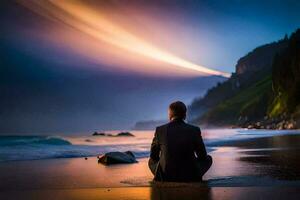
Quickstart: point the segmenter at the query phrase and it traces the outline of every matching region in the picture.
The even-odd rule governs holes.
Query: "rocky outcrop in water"
[[[298,129],[300,128],[299,123],[300,125],[299,121],[295,120],[296,119],[280,118],[273,119],[275,118],[271,119],[266,119],[255,122],[244,123],[244,124],[239,125],[239,127],[250,129],[264,129],[277,130],[281,130],[288,129],[286,130]]]
[[[130,137],[134,137],[134,135],[132,133],[128,132],[121,132],[116,135],[117,136],[123,136]]]
[[[101,136],[116,137],[125,137],[123,136],[128,137],[134,137],[134,136],[132,133],[128,132],[121,132],[115,135],[109,133],[95,132],[91,135],[94,136]]]
[[[106,136],[106,134],[101,132],[95,132],[91,135],[96,136]]]

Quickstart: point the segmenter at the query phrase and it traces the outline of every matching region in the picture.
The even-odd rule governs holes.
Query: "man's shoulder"
[[[197,126],[190,124],[187,123],[183,123],[181,124],[191,130],[198,131],[200,131],[200,128]],[[164,124],[156,127],[156,130],[161,130],[167,127],[168,127],[168,126],[171,122]]]
[[[196,131],[200,131],[200,128],[197,126],[191,124],[185,123],[186,126],[190,129]]]
[[[160,130],[166,128],[167,127],[169,123],[167,123],[156,127],[156,130]]]

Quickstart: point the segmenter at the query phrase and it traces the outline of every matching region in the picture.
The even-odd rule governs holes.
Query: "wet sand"
[[[281,200],[279,199],[299,200],[299,188],[293,187],[223,187],[201,188],[194,187],[184,188],[167,188],[133,187],[128,187],[126,188],[113,188],[109,189],[103,188],[81,189],[45,190],[36,190],[14,191],[0,192],[0,199],[9,199],[13,200],[16,199],[29,200],[34,199],[53,200],[62,199],[83,200],[87,199],[92,200],[127,200],[131,199],[138,200],[189,200],[204,199],[215,200],[238,199],[243,200],[264,199]]]
[[[212,167],[204,177],[205,183],[178,184],[174,183],[161,184],[151,183],[152,176],[147,166],[147,158],[140,159],[138,164],[106,166],[97,163],[96,157],[91,157],[86,160],[82,158],[55,159],[28,161],[16,161],[0,163],[0,199],[52,199],[193,199],[197,198],[208,199],[282,199],[286,195],[291,199],[300,199],[300,194],[297,192],[300,188],[300,139],[300,135],[282,135],[248,139],[236,141],[230,141],[215,147],[211,154],[214,160]]]

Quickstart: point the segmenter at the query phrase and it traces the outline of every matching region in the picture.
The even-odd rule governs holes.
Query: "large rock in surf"
[[[128,132],[121,132],[116,135],[117,136],[125,136],[134,137],[134,135],[132,133]]]
[[[94,131],[93,136],[105,136],[107,134],[104,133],[99,132],[101,133],[98,132],[95,132]]]
[[[96,136],[103,136],[116,137],[120,137],[124,136],[129,137],[134,137],[134,135],[132,133],[128,132],[121,132],[116,135],[114,135],[107,133],[99,132],[95,132],[91,135]]]
[[[101,163],[106,165],[117,164],[124,164],[137,163],[137,161],[134,155],[131,151],[128,151],[124,152],[110,152],[103,155],[103,156],[98,159],[98,163]]]

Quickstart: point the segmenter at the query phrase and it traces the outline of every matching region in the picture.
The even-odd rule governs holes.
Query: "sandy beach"
[[[115,199],[193,199],[197,198],[208,199],[256,199],[261,198],[282,199],[286,194],[291,199],[298,199],[297,191],[300,187],[300,163],[298,157],[300,150],[300,135],[296,134],[289,135],[279,135],[226,142],[216,146],[210,153],[214,160],[212,167],[204,177],[204,183],[153,183],[151,174],[147,166],[147,158],[140,158],[138,163],[108,166],[98,164],[96,157],[80,158],[69,158],[4,162],[0,163],[0,199]]]

